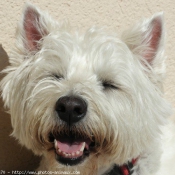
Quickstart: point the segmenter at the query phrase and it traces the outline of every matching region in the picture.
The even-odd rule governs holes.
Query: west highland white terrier
[[[156,14],[152,18],[143,20],[131,28],[123,33],[120,39],[114,34],[105,33],[105,29],[92,27],[84,34],[72,31],[67,23],[57,23],[47,14],[30,4],[27,4],[20,22],[17,29],[15,46],[9,60],[10,64],[4,71],[6,75],[1,82],[2,95],[5,105],[10,111],[13,130],[12,135],[19,140],[20,144],[24,145],[38,155],[42,155],[42,159],[38,171],[52,171],[73,172],[77,171],[82,175],[156,175],[175,175],[173,156],[175,157],[175,138],[173,147],[173,134],[171,130],[172,125],[168,124],[167,118],[171,113],[171,108],[164,98],[162,84],[165,72],[164,39],[165,34],[162,13]]]

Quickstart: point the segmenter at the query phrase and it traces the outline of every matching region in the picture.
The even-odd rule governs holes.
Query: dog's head
[[[163,98],[162,93],[162,81],[164,73],[164,31],[162,14],[155,15],[150,19],[144,20],[125,32],[124,32],[120,40],[115,36],[95,27],[90,29],[83,35],[72,31],[70,27],[64,23],[58,23],[53,20],[46,14],[28,4],[24,11],[23,17],[18,26],[16,36],[17,40],[10,59],[10,67],[3,71],[7,74],[1,82],[2,94],[5,104],[10,110],[11,118],[13,129],[13,134],[20,142],[28,148],[33,150],[37,154],[44,155],[46,163],[51,162],[53,167],[59,167],[59,163],[66,165],[82,165],[85,167],[97,167],[100,165],[115,162],[120,165],[130,160],[139,156],[147,150],[149,150],[150,145],[155,145],[159,137],[159,128],[164,121],[164,119],[169,113],[169,106]]]

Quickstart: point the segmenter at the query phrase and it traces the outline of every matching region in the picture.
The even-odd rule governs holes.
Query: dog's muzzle
[[[59,99],[56,103],[55,109],[57,113],[59,118],[64,122],[65,122],[65,128],[64,126],[65,131],[57,132],[56,130],[52,133],[50,133],[50,140],[55,143],[54,144],[55,152],[56,156],[56,160],[65,165],[75,165],[81,163],[90,153],[92,149],[90,148],[94,147],[95,143],[92,139],[92,137],[90,138],[84,133],[80,133],[80,131],[72,130],[72,127],[82,120],[86,115],[87,111],[87,104],[82,98],[75,96],[64,96]]]

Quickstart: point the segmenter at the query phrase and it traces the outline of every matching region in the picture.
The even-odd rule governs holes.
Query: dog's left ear
[[[155,15],[150,19],[147,19],[136,25],[129,30],[124,32],[122,36],[123,41],[125,42],[132,52],[140,57],[143,61],[146,61],[150,65],[154,67],[154,66],[159,64],[159,66],[161,66],[163,62],[164,58],[163,54],[164,52],[164,39],[165,33],[164,35],[164,30],[163,13],[159,13]]]

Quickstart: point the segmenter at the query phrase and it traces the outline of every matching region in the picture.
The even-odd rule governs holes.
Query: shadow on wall
[[[4,108],[3,107],[3,103],[1,98],[0,101],[0,170],[5,171],[9,171],[9,172],[13,170],[34,170],[38,167],[39,163],[39,157],[34,156],[32,152],[21,146],[18,143],[15,139],[9,136],[11,134],[12,130],[10,119],[10,115],[6,113]],[[0,44],[0,71],[5,68],[8,64],[8,56],[7,54],[4,50]],[[0,75],[0,79],[2,79],[2,75]]]

